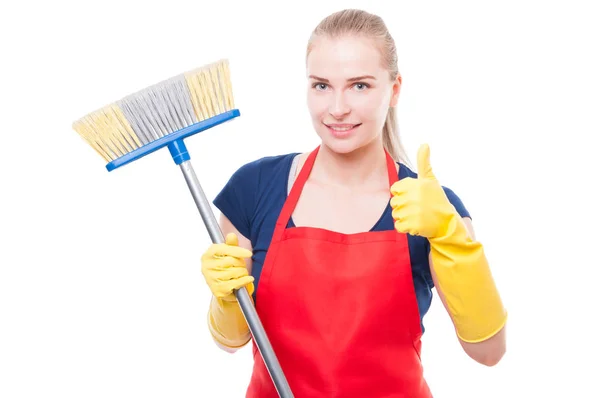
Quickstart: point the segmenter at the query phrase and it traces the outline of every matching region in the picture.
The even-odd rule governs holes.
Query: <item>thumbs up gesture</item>
[[[390,204],[393,210],[392,215],[395,221],[395,228],[398,232],[425,237],[431,239],[444,236],[458,214],[448,199],[442,187],[434,176],[430,162],[430,150],[428,145],[424,144],[419,149],[417,159],[418,178],[412,178],[406,177],[393,184],[391,188],[392,197]]]

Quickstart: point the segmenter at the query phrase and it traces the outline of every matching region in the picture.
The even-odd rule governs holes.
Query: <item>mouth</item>
[[[330,130],[331,134],[338,138],[347,136],[357,129],[361,124],[361,123],[357,124],[323,124]]]

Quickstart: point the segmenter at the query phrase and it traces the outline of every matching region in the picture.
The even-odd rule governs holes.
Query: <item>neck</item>
[[[388,179],[386,157],[383,148],[382,140],[378,139],[365,146],[347,154],[337,154],[323,144],[319,150],[312,173],[312,177],[328,185],[350,187],[364,186],[366,184],[380,184],[383,178],[387,184]]]

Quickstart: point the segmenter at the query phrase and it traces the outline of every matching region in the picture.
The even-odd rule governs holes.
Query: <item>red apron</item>
[[[394,230],[347,234],[309,227],[286,228],[313,166],[319,146],[308,157],[285,203],[278,219],[257,288],[256,309],[295,398],[343,397],[348,398],[394,398],[398,397],[429,398],[431,394],[424,378],[420,359],[421,343],[420,319],[413,282],[407,236]],[[279,398],[261,356],[253,342],[254,367],[246,398]],[[394,160],[386,153],[390,186],[398,180]]]

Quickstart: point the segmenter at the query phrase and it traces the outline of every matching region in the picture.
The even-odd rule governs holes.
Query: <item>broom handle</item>
[[[274,383],[278,393],[281,398],[294,398],[292,393],[261,322],[251,300],[246,288],[242,287],[234,292],[252,334],[267,368]],[[214,214],[197,178],[190,161],[188,160],[183,162],[179,165],[182,171],[189,188],[207,229],[213,243],[222,243],[225,241],[222,232]]]

